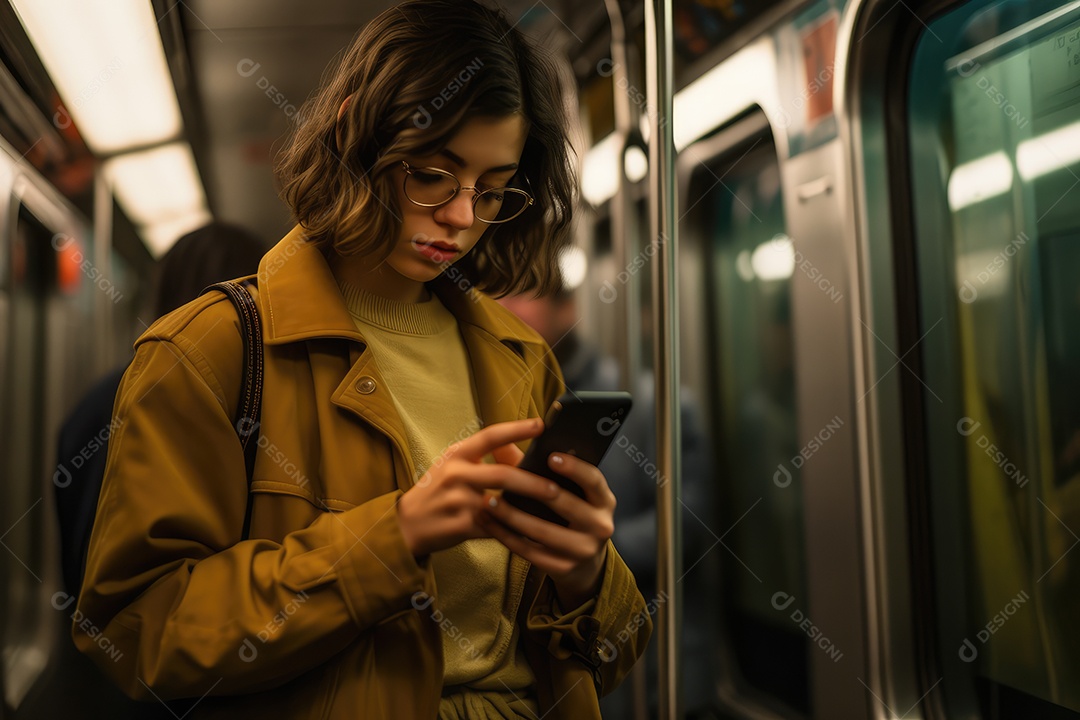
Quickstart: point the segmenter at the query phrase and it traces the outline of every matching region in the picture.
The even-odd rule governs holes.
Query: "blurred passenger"
[[[682,450],[682,486],[679,500],[683,527],[683,576],[679,589],[683,593],[684,615],[682,659],[683,706],[688,718],[710,718],[716,695],[710,643],[715,634],[707,632],[715,605],[710,602],[710,563],[699,563],[715,546],[715,538],[702,521],[715,515],[709,506],[712,462],[693,399],[683,392],[681,408]],[[599,467],[609,479],[616,498],[614,542],[633,573],[652,610],[662,603],[656,585],[657,535],[655,502],[657,486],[665,480],[656,466],[655,387],[652,373],[643,371],[631,388],[634,404],[613,445]],[[502,298],[498,301],[535,329],[552,348],[570,390],[612,391],[621,389],[619,364],[575,330],[580,318],[573,293],[562,289],[548,295],[521,294]],[[632,718],[635,705],[630,682],[601,703],[606,717]],[[658,701],[655,645],[649,651],[647,681],[650,713],[655,716]]]
[[[632,576],[610,542],[615,500],[601,471],[570,455],[552,454],[551,467],[586,489],[585,500],[517,467],[522,445],[542,432],[541,414],[564,391],[560,372],[541,338],[486,295],[549,288],[557,280],[557,254],[568,243],[574,186],[561,84],[554,65],[502,14],[472,1],[418,0],[387,10],[365,27],[306,105],[277,167],[283,194],[300,223],[261,261],[256,294],[264,331],[263,397],[254,478],[249,491],[234,419],[241,392],[241,344],[231,303],[213,292],[170,313],[144,334],[118,392],[117,417],[79,608],[122,655],[116,659],[77,626],[75,642],[133,697],[192,698],[194,717],[308,718],[600,718],[598,695],[612,691],[643,652],[652,626]],[[566,528],[525,513],[498,499],[505,489],[536,498],[570,522]],[[615,656],[605,656],[597,639],[628,627]]]
[[[86,549],[105,470],[109,438],[114,430],[112,423],[114,402],[121,379],[128,366],[126,362],[99,380],[81,399],[61,427],[58,439],[58,476],[54,484],[60,534],[62,576],[66,592],[76,597],[81,588]],[[254,236],[239,227],[219,222],[213,222],[180,238],[159,262],[155,270],[154,291],[155,319],[196,298],[203,289],[214,283],[255,273],[265,248]],[[88,663],[81,663],[83,671],[99,678],[98,686],[87,688],[87,692],[97,693],[97,704],[111,703],[110,710],[121,715],[130,705],[101,685],[99,671]],[[91,713],[86,717],[98,717],[103,708],[92,703],[83,705]],[[165,712],[164,706],[152,707],[139,706],[142,713]],[[71,646],[70,636],[65,644]]]
[[[81,551],[88,546],[88,536],[105,468],[107,452],[86,452],[87,448],[105,449],[112,422],[114,401],[121,378],[129,364],[125,362],[98,381],[79,402],[61,427],[58,442],[58,462],[69,476],[56,485],[56,498],[60,524],[63,579],[68,592],[76,596],[81,587],[84,558]],[[154,282],[154,318],[160,317],[196,298],[203,289],[217,282],[254,274],[265,248],[252,234],[242,228],[222,222],[213,222],[180,238],[157,264]]]

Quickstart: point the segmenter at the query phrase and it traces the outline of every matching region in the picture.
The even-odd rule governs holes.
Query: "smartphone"
[[[573,455],[594,465],[599,465],[631,409],[632,399],[628,392],[614,392],[579,391],[565,393],[552,404],[545,418],[545,427],[541,435],[533,440],[518,467],[553,481],[584,499],[584,490],[570,479],[549,468],[548,459],[551,453],[558,452]],[[565,527],[569,523],[539,500],[505,491],[502,496],[506,502],[533,515]]]

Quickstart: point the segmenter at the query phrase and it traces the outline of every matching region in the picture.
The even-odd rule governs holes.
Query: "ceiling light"
[[[88,147],[97,154],[112,154],[128,148],[163,142],[181,136],[182,122],[179,107],[151,3],[144,0],[11,0],[28,35]]]

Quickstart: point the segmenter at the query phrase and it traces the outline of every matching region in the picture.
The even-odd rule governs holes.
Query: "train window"
[[[52,234],[28,211],[20,208],[10,246],[2,249],[11,255],[8,283],[7,345],[9,362],[3,382],[6,386],[3,424],[4,504],[4,582],[5,692],[10,703],[16,704],[44,664],[39,634],[46,622],[45,612],[52,609],[41,602],[41,588],[45,571],[45,561],[43,489],[46,477],[51,478],[47,465],[45,414],[45,375],[48,365],[45,356],[46,301],[48,290],[55,282],[55,254],[50,244]]]
[[[914,55],[907,105],[921,321],[926,441],[934,541],[939,648],[949,715],[996,717],[1073,717],[1080,708],[1080,633],[1074,616],[1080,587],[1080,525],[1080,295],[1080,215],[1080,3],[1014,1],[969,3],[939,18],[922,35]]]
[[[803,511],[798,469],[790,460],[798,456],[790,288],[794,254],[783,211],[779,163],[770,135],[759,135],[694,170],[686,202],[695,233],[703,235],[708,249],[708,322],[714,342],[709,347],[707,364],[712,370],[711,416],[718,452],[719,501],[714,516],[702,519],[724,543],[721,585],[728,599],[722,630],[728,657],[726,669],[741,687],[748,686],[805,713],[809,712],[808,637],[772,604],[777,593],[806,598]]]

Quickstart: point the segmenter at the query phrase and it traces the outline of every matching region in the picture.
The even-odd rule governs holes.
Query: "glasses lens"
[[[515,217],[526,209],[529,196],[524,192],[510,188],[499,188],[486,191],[477,196],[474,213],[478,219],[488,222],[504,222]]]
[[[453,197],[458,187],[457,181],[449,175],[414,168],[411,173],[406,176],[405,185],[405,191],[408,198],[413,202],[425,205],[436,205],[447,201]]]

